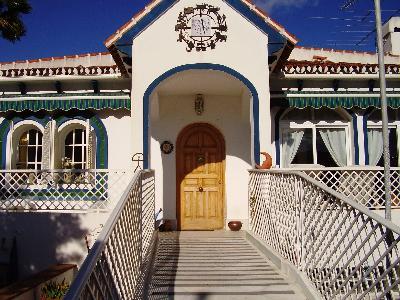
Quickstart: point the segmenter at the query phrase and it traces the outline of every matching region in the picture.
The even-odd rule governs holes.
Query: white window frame
[[[40,124],[32,120],[24,120],[16,124],[12,121],[11,126],[7,139],[6,164],[7,169],[17,169],[18,160],[19,156],[19,142],[22,135],[27,131],[33,129],[39,131],[42,135],[42,164],[43,162],[43,147],[44,131],[44,127]],[[37,168],[35,169],[29,169],[32,170],[38,170]],[[36,157],[35,160],[36,162]]]
[[[20,152],[21,147],[22,147],[26,148],[25,163],[26,167],[21,169],[29,169],[30,170],[32,168],[28,168],[28,165],[34,165],[34,168],[31,170],[40,170],[42,169],[43,157],[43,138],[44,138],[43,134],[39,129],[35,128],[30,128],[26,130],[22,132],[22,133],[19,137],[18,141],[16,141],[17,150],[16,157],[16,166],[18,170],[19,168],[20,170],[19,166],[21,163],[21,150]],[[35,151],[35,156],[34,161],[29,161],[29,149],[34,147]],[[28,134],[27,135],[28,142],[27,145],[21,145],[20,143],[21,139],[24,134]],[[35,144],[29,144],[30,136],[30,132],[34,130],[35,138]],[[38,155],[39,149],[41,149],[42,155],[42,156],[39,162],[38,158]],[[42,136],[42,143],[40,144],[38,143],[40,133]]]
[[[343,121],[339,120],[335,121],[306,121],[302,122],[301,120],[292,121],[288,120],[282,120],[291,110],[289,110],[282,116],[280,123],[280,152],[281,156],[280,158],[282,161],[283,145],[283,137],[285,132],[299,130],[312,129],[313,156],[313,164],[290,164],[289,167],[301,167],[305,165],[311,167],[326,167],[318,164],[318,158],[316,141],[318,129],[345,129],[346,139],[346,144],[347,166],[353,165],[352,139],[351,126],[351,121]],[[338,111],[334,112],[340,116],[341,115]]]
[[[65,158],[65,148],[66,146],[65,141],[68,134],[76,129],[81,129],[85,130],[86,147],[85,148],[86,155],[86,159],[84,163],[84,169],[87,169],[89,156],[89,143],[90,125],[89,120],[84,121],[80,120],[72,120],[65,123],[61,126],[59,127],[58,132],[60,139],[60,143],[62,148],[60,150],[61,157],[55,159],[61,159]],[[81,145],[83,144],[78,144]],[[81,163],[83,162],[78,162]]]

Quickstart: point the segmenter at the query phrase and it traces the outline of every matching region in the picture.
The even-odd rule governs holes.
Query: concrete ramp
[[[247,241],[243,232],[210,231],[212,232],[182,232],[160,233],[159,245],[157,250],[148,293],[148,299],[231,299],[306,299],[297,286],[287,280],[269,260],[251,244]]]

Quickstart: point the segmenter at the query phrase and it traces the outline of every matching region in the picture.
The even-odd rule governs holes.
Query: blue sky
[[[103,41],[127,21],[149,1],[146,0],[31,0],[32,13],[23,17],[27,27],[27,35],[14,44],[0,39],[0,61],[8,61],[67,55],[91,52],[106,51]],[[296,35],[300,41],[299,45],[308,46],[374,51],[374,43],[373,34],[360,46],[355,45],[374,28],[374,14],[368,11],[373,8],[373,0],[358,0],[351,9],[344,11],[339,8],[347,0],[255,0],[257,4],[264,9],[290,32]],[[400,0],[382,0],[383,18],[387,18],[393,14],[400,16]]]

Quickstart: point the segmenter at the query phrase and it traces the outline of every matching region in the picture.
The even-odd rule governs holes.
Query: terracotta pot
[[[231,231],[239,231],[241,229],[242,225],[243,224],[239,221],[231,221],[228,223],[228,227],[229,227]]]

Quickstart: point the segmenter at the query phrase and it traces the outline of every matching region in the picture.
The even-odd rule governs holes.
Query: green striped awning
[[[15,111],[20,112],[26,110],[34,111],[44,110],[48,111],[59,110],[67,110],[76,109],[80,110],[93,109],[97,110],[106,108],[111,109],[126,109],[130,110],[131,106],[131,102],[130,99],[124,98],[117,99],[113,98],[107,99],[102,98],[92,99],[88,98],[72,99],[34,99],[24,100],[16,98],[14,99],[0,99],[0,112]]]
[[[319,108],[323,107],[334,108],[339,107],[348,108],[357,107],[361,108],[376,107],[381,107],[380,99],[376,97],[289,97],[288,102],[290,107],[302,108],[309,107]],[[388,106],[392,108],[400,108],[400,97],[388,97]]]
[[[381,106],[379,94],[365,93],[355,93],[357,92],[349,93],[350,92],[342,93],[335,92],[327,93],[315,92],[311,93],[307,92],[291,92],[286,94],[286,99],[285,99],[290,107],[302,108],[309,107],[319,108],[323,107],[334,108],[338,107],[349,108],[358,107],[360,108],[377,107]],[[388,106],[392,108],[400,108],[400,93],[395,94],[388,93]]]

